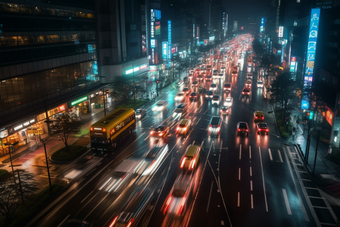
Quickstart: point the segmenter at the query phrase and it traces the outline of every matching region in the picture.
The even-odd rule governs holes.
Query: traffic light
[[[157,85],[159,82],[159,80],[156,80]]]
[[[312,120],[313,118],[313,111],[309,112],[309,120]]]

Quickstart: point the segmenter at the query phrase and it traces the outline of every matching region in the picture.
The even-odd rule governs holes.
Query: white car
[[[220,99],[219,95],[214,95],[211,101],[211,104],[214,105],[219,105],[220,103]]]
[[[259,80],[257,82],[257,87],[261,87],[262,89],[263,85],[263,81]]]
[[[216,91],[217,89],[217,88],[216,84],[213,84],[213,82],[210,86],[209,91]]]
[[[175,101],[182,101],[184,99],[185,95],[185,93],[183,92],[178,92],[175,97]]]
[[[233,98],[231,97],[227,97],[224,103],[224,106],[231,107],[233,102]]]
[[[223,79],[224,77],[223,73],[220,73],[218,78]]]
[[[155,111],[163,111],[166,107],[168,104],[168,102],[164,100],[160,100],[160,102],[159,100],[155,106],[153,106],[152,110]]]
[[[218,73],[214,73],[212,77],[213,79],[217,79],[218,77]]]

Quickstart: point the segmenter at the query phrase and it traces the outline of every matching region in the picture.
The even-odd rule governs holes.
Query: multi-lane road
[[[191,119],[194,124],[186,137],[176,136],[175,128],[180,121],[172,119],[172,113],[178,103],[174,101],[175,94],[186,86],[194,90],[199,88],[192,87],[191,81],[176,90],[172,90],[164,99],[170,102],[164,112],[153,112],[148,108],[146,117],[137,122],[137,128],[132,137],[127,138],[116,151],[105,156],[85,175],[72,181],[67,189],[39,215],[28,224],[28,226],[60,226],[68,219],[86,220],[93,226],[109,226],[123,205],[134,192],[142,187],[147,188],[152,196],[137,226],[296,226],[320,226],[324,223],[332,223],[332,216],[323,215],[322,210],[316,210],[317,205],[308,191],[313,189],[303,171],[299,157],[293,147],[283,145],[275,124],[274,116],[267,113],[272,110],[268,102],[263,99],[262,89],[257,87],[257,72],[255,67],[248,68],[246,64],[241,64],[238,76],[231,76],[231,68],[227,67],[225,78],[214,80],[218,88],[214,93],[220,95],[224,101],[228,94],[223,93],[223,86],[226,81],[232,82],[232,90],[228,96],[234,97],[230,115],[222,117],[223,121],[219,137],[209,137],[207,131],[208,125],[212,116],[220,116],[219,106],[211,106],[211,100],[200,95],[197,101],[191,103],[188,96],[183,102],[188,103],[189,109],[186,118]],[[156,144],[168,144],[169,149],[160,168],[153,175],[140,178],[118,192],[106,192],[102,187],[115,168],[126,158],[141,160],[147,151]],[[191,144],[200,145],[202,149],[199,163],[193,175],[193,192],[181,218],[163,212],[166,201],[177,176],[182,173],[180,162],[185,150]],[[269,135],[256,135],[253,117],[254,110],[262,110],[265,116],[265,121],[269,126]],[[170,126],[170,135],[162,139],[150,137],[149,132],[160,123]],[[251,92],[250,98],[242,98],[241,93],[246,79],[247,71],[253,73]],[[236,136],[236,124],[241,120],[249,123],[249,137]],[[200,83],[208,90],[211,82]],[[246,55],[241,59],[246,62]],[[324,210],[329,208],[326,203]]]

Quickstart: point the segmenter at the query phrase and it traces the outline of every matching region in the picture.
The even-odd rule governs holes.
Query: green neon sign
[[[72,102],[71,101],[71,106],[77,105],[78,104],[87,100],[88,98],[89,97],[86,96],[82,97]]]

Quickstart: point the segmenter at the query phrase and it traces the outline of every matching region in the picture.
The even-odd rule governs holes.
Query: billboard
[[[155,39],[151,39],[150,42],[150,44],[151,48],[155,48],[156,46],[156,40]]]
[[[265,19],[263,16],[261,19],[260,29],[260,33],[262,33],[265,29]]]
[[[171,54],[172,39],[172,31],[171,24],[171,20],[168,20],[168,59],[171,59],[172,53]]]
[[[237,32],[238,22],[239,21],[234,21],[233,24],[233,31],[236,32]]]
[[[162,57],[163,59],[167,59],[168,55],[168,42],[162,42]]]
[[[307,50],[306,63],[304,79],[304,88],[308,88],[307,89],[312,87],[313,78],[314,66],[316,48],[317,44],[318,30],[319,25],[320,9],[318,8],[313,8],[315,9],[311,9],[311,15],[310,20],[308,41]]]
[[[283,37],[283,34],[284,26],[279,26],[279,31],[278,36],[279,38]]]

